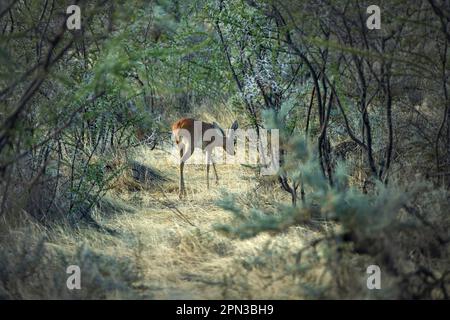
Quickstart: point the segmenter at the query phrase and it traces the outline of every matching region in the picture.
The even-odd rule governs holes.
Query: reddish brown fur
[[[172,124],[172,132],[174,133],[175,139],[176,144],[179,144],[179,138],[177,132],[177,130],[182,129],[188,130],[191,134],[193,136],[194,125],[195,119],[189,118],[182,118]],[[209,129],[210,129],[214,128],[213,124],[202,122],[202,126],[201,127],[202,131],[202,135]]]
[[[226,149],[227,141],[227,136],[226,138],[224,132],[216,123],[210,124],[212,123],[201,122],[202,133],[201,137],[194,137],[194,125],[196,120],[191,118],[182,118],[172,124],[172,130],[175,141],[180,151],[180,166],[179,195],[181,199],[186,193],[184,183],[184,177],[183,173],[185,161],[190,157],[196,146],[194,139],[202,138],[207,130],[211,129],[220,130],[224,136],[223,137],[220,145],[224,148],[224,150],[231,154],[229,150]],[[211,163],[213,166],[214,172],[216,179],[216,183],[218,183],[218,177],[215,164],[211,157],[212,149],[216,146],[212,143],[206,143],[201,140],[201,148],[206,151],[207,156],[206,173],[207,187],[209,190],[209,169]],[[186,142],[187,146],[181,146],[179,132],[181,129],[188,130],[191,136],[191,141]],[[237,129],[238,125],[236,120],[232,126],[233,130]],[[187,153],[184,149],[187,149]],[[231,152],[233,152],[234,148]]]
[[[184,129],[189,130],[189,129],[194,127],[194,119],[190,118],[182,118],[172,124],[172,132],[174,132],[175,140],[176,144],[179,144],[179,139],[177,133],[176,135],[176,130],[180,129]]]
[[[173,123],[172,127],[172,131],[176,130],[177,129],[182,129],[180,128],[186,129],[193,128],[195,120],[191,118],[182,118],[177,121]]]

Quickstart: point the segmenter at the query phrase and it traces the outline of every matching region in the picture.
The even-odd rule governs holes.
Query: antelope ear
[[[232,130],[236,130],[238,127],[238,122],[235,120],[232,125],[231,128]]]
[[[218,129],[222,134],[224,137],[225,135],[224,130],[215,122],[212,123],[212,124],[214,128]]]

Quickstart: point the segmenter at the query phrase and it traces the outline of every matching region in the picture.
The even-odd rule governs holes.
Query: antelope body
[[[179,173],[179,197],[181,198],[186,194],[184,180],[184,164],[194,152],[195,148],[200,148],[206,152],[206,173],[207,187],[209,190],[209,174],[210,164],[212,163],[217,184],[218,182],[218,177],[215,164],[212,158],[212,152],[215,147],[222,147],[228,154],[233,155],[234,153],[234,132],[238,127],[237,120],[232,124],[230,133],[227,136],[222,128],[215,122],[209,123],[193,119],[194,118],[183,118],[172,124],[172,131],[174,139],[179,151],[180,156]],[[197,132],[194,129],[196,125],[202,129]]]

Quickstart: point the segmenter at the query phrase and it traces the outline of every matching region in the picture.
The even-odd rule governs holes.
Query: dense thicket
[[[82,30],[68,31],[66,24],[68,2],[51,0],[11,0],[0,3],[0,216],[6,228],[25,214],[45,226],[66,220],[74,224],[85,222],[98,226],[91,214],[127,167],[127,154],[131,147],[145,143],[151,148],[164,148],[164,143],[170,141],[170,122],[181,116],[201,116],[207,113],[226,118],[227,114],[238,115],[242,128],[278,128],[281,133],[281,168],[274,181],[261,183],[279,184],[293,202],[248,210],[233,198],[224,196],[223,206],[235,213],[236,221],[219,229],[240,237],[251,237],[265,231],[283,232],[293,225],[310,225],[312,220],[327,220],[339,227],[328,229],[304,251],[315,252],[317,246],[327,246],[326,260],[331,273],[335,274],[335,297],[357,296],[341,288],[342,279],[348,276],[350,254],[362,255],[385,270],[391,279],[389,297],[422,298],[448,298],[450,272],[448,268],[450,159],[450,107],[449,84],[450,5],[447,0],[409,1],[392,0],[381,2],[381,30],[369,30],[366,25],[368,3],[350,0],[287,0],[93,1],[78,1],[82,11]],[[294,272],[304,276],[308,268],[294,268]]]

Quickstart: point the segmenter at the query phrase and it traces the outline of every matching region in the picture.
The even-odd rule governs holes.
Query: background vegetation
[[[37,0],[9,0],[0,4],[0,299],[208,298],[269,299],[328,298],[447,299],[450,286],[450,198],[450,112],[449,79],[450,6],[447,0],[380,1],[382,23],[380,31],[366,28],[368,2],[351,0],[231,0],[75,1],[82,9],[82,30],[71,31],[66,28],[66,9],[73,1]],[[170,125],[183,115],[228,126],[237,118],[241,128],[280,129],[281,169],[274,177],[259,176],[259,167],[219,165],[220,185],[206,191],[203,166],[188,165],[186,175],[188,199],[177,200],[177,166],[173,158]],[[82,290],[67,290],[66,266],[78,264],[82,271]],[[382,290],[368,290],[366,268],[374,263],[382,269]]]

